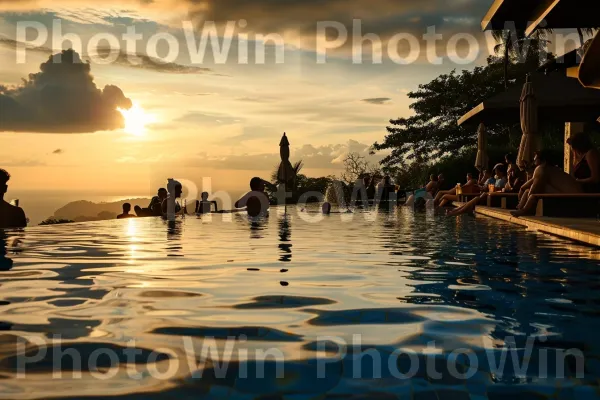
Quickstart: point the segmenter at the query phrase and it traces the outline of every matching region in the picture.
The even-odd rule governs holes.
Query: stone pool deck
[[[510,211],[497,208],[493,208],[482,206],[476,206],[476,214],[499,219],[526,227],[530,229],[585,243],[591,245],[600,247],[600,222],[594,218],[587,219],[581,218],[562,218],[540,217],[529,216],[516,218],[510,215]]]

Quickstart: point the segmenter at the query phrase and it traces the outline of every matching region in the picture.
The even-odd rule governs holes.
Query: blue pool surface
[[[400,208],[324,216],[291,208],[287,216],[275,208],[267,219],[251,220],[240,213],[187,218],[172,223],[153,218],[60,225],[0,233],[0,399],[52,398],[195,399],[581,399],[600,399],[600,285],[599,250],[483,217],[452,218]]]

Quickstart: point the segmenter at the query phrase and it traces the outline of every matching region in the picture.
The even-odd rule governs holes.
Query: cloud
[[[2,160],[2,167],[32,167],[45,166],[46,164],[45,163],[38,160],[28,159],[14,159],[12,160],[7,157],[0,157]]]
[[[48,54],[53,53],[49,48],[41,46],[37,47],[26,43],[23,43],[7,37],[0,37],[0,46],[11,48],[16,50],[17,46],[20,45],[24,46],[27,51],[33,51]]]
[[[383,105],[391,101],[391,98],[369,98],[365,99],[360,100],[362,101],[370,104],[377,105]]]
[[[190,18],[200,26],[205,21],[214,21],[218,24],[223,24],[229,21],[247,20],[247,31],[265,33],[284,33],[295,32],[297,36],[306,38],[315,36],[318,21],[334,21],[342,23],[350,32],[354,19],[360,18],[363,25],[363,33],[369,32],[388,37],[402,30],[407,33],[417,29],[422,33],[424,27],[435,25],[439,27],[446,26],[464,29],[479,30],[477,23],[489,8],[490,1],[472,0],[377,0],[288,0],[284,1],[262,0],[105,0],[100,4],[95,0],[0,0],[0,10],[24,11],[39,10],[51,10],[63,17],[85,23],[103,23],[121,15],[141,19],[148,19],[180,25],[182,19]]]
[[[64,150],[62,149],[57,149],[53,151],[52,154],[59,155],[59,154],[63,154],[64,152]]]
[[[85,54],[80,58],[94,65],[94,60],[105,60],[115,58],[115,61],[111,64],[132,68],[148,70],[160,73],[183,74],[196,74],[209,73],[213,72],[211,68],[189,66],[171,62],[167,63],[149,56],[141,53],[131,54],[123,51],[107,48],[98,48],[90,54]],[[51,55],[54,51],[47,47],[35,47],[19,41],[5,37],[0,37],[0,46],[7,47],[16,50],[18,46],[24,46],[29,51],[33,51]],[[214,74],[212,75],[225,76],[221,74]]]
[[[84,133],[117,129],[123,126],[123,118],[117,108],[129,109],[132,105],[131,100],[127,98],[118,86],[108,85],[101,90],[95,85],[90,65],[81,61],[80,56],[72,49],[53,56],[40,66],[40,72],[33,74],[18,87],[0,87],[0,131],[51,133]]]
[[[188,112],[188,113],[176,120],[176,122],[180,122],[189,124],[212,125],[230,125],[238,123],[243,122],[243,120],[239,118],[230,115],[224,114],[218,114],[198,112]]]
[[[478,23],[489,8],[490,0],[376,0],[252,0],[106,0],[99,4],[94,0],[0,0],[0,12],[4,10],[52,13],[56,17],[65,18],[83,24],[92,24],[96,28],[106,25],[130,25],[137,21],[157,23],[178,30],[182,29],[182,21],[192,21],[199,31],[207,21],[215,22],[222,35],[225,24],[231,21],[247,20],[247,27],[236,32],[248,33],[251,41],[256,34],[269,35],[274,34],[283,36],[287,50],[298,49],[322,53],[325,49],[317,47],[317,40],[325,36],[331,41],[339,35],[333,28],[324,32],[318,32],[318,23],[328,21],[343,27],[342,34],[347,33],[347,40],[339,48],[326,50],[329,58],[346,60],[354,50],[362,49],[365,64],[371,62],[371,45],[361,40],[361,35],[374,34],[382,41],[383,62],[388,63],[395,59],[394,49],[388,51],[389,40],[396,34],[411,34],[418,40],[418,49],[403,39],[395,45],[400,58],[418,55],[416,62],[429,62],[428,57],[434,53],[447,63],[449,55],[466,57],[471,47],[467,40],[450,41],[451,36],[458,33],[475,35],[479,42],[479,62],[483,62],[490,49]],[[428,27],[435,27],[436,33],[444,36],[439,40],[427,41],[422,36],[428,32]],[[355,20],[361,21],[360,31],[354,29]]]
[[[310,169],[341,170],[343,167],[343,160],[349,152],[355,152],[366,158],[369,162],[376,163],[382,159],[385,155],[371,155],[369,151],[370,146],[354,140],[350,140],[343,144],[339,144],[320,146],[315,146],[307,144],[297,148],[292,147],[290,159],[293,161],[304,160],[305,168]],[[214,169],[270,171],[280,162],[280,157],[279,153],[246,154],[239,154],[224,156],[212,156],[206,153],[201,153],[197,157],[187,160],[186,166],[191,167],[214,168]]]
[[[107,48],[98,48],[95,53],[86,57],[86,59],[94,60],[95,58],[106,59],[111,59],[111,57],[117,57],[112,64],[134,68],[149,70],[162,73],[183,74],[199,74],[212,72],[212,69],[208,68],[192,66],[188,66],[176,63],[166,63],[141,53],[133,54]]]

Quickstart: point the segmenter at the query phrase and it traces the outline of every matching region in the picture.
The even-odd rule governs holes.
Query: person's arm
[[[522,185],[520,191],[525,191],[525,190],[530,188],[533,184],[534,180],[533,178],[531,179]]]
[[[248,199],[249,199],[250,195],[250,193],[247,193],[234,204],[235,208],[242,208],[246,207]]]
[[[577,179],[578,182],[583,184],[588,183],[596,183],[600,182],[600,159],[598,151],[590,151],[586,156],[587,162],[591,171],[591,177],[582,179]]]
[[[465,188],[463,187],[469,187],[478,186],[478,181],[474,179],[469,180],[466,184],[461,187]]]

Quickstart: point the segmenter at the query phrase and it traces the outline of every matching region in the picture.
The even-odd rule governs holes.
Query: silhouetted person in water
[[[137,216],[133,214],[130,214],[131,208],[131,204],[129,203],[124,203],[122,207],[123,207],[123,214],[118,215],[117,218],[117,219],[121,219],[134,218]]]
[[[269,207],[269,200],[265,192],[265,181],[258,177],[253,177],[250,183],[251,192],[247,193],[235,203],[235,208],[242,208],[246,207],[249,216],[254,217],[261,215],[266,215]]]
[[[367,196],[369,200],[371,200],[375,198],[376,192],[376,180],[375,176],[370,177],[370,181],[367,187]]]
[[[208,199],[209,195],[208,192],[203,192],[201,196],[201,201],[197,202],[196,211],[197,214],[206,214],[211,212],[211,208],[214,204],[214,212],[217,213],[218,211],[218,206],[216,201],[209,201]]]
[[[150,203],[148,207],[152,212],[154,216],[155,215],[160,216],[162,212],[161,209],[163,201],[168,197],[168,192],[166,188],[160,188],[157,193],[157,195],[152,198]]]
[[[8,189],[7,183],[10,179],[10,175],[5,169],[0,169],[0,229],[5,228],[19,228],[27,226],[27,220],[24,212],[21,208],[10,204],[3,199]]]
[[[383,182],[382,180],[381,185],[378,189],[379,201],[385,205],[391,200],[393,200],[393,196],[395,193],[395,185],[392,185],[390,176],[385,176]]]
[[[135,206],[135,212],[138,217],[162,216],[162,205],[163,201],[167,198],[168,194],[167,189],[163,188],[159,188],[157,194],[157,195],[152,198],[148,207],[143,209],[139,206]]]
[[[182,192],[182,186],[178,181],[175,186],[175,191],[174,195],[175,199],[175,213],[178,214],[182,212],[182,210],[181,206],[177,201],[178,198],[181,198]],[[168,210],[168,203],[171,195],[169,193],[166,198],[162,201],[162,215],[166,217]]]

